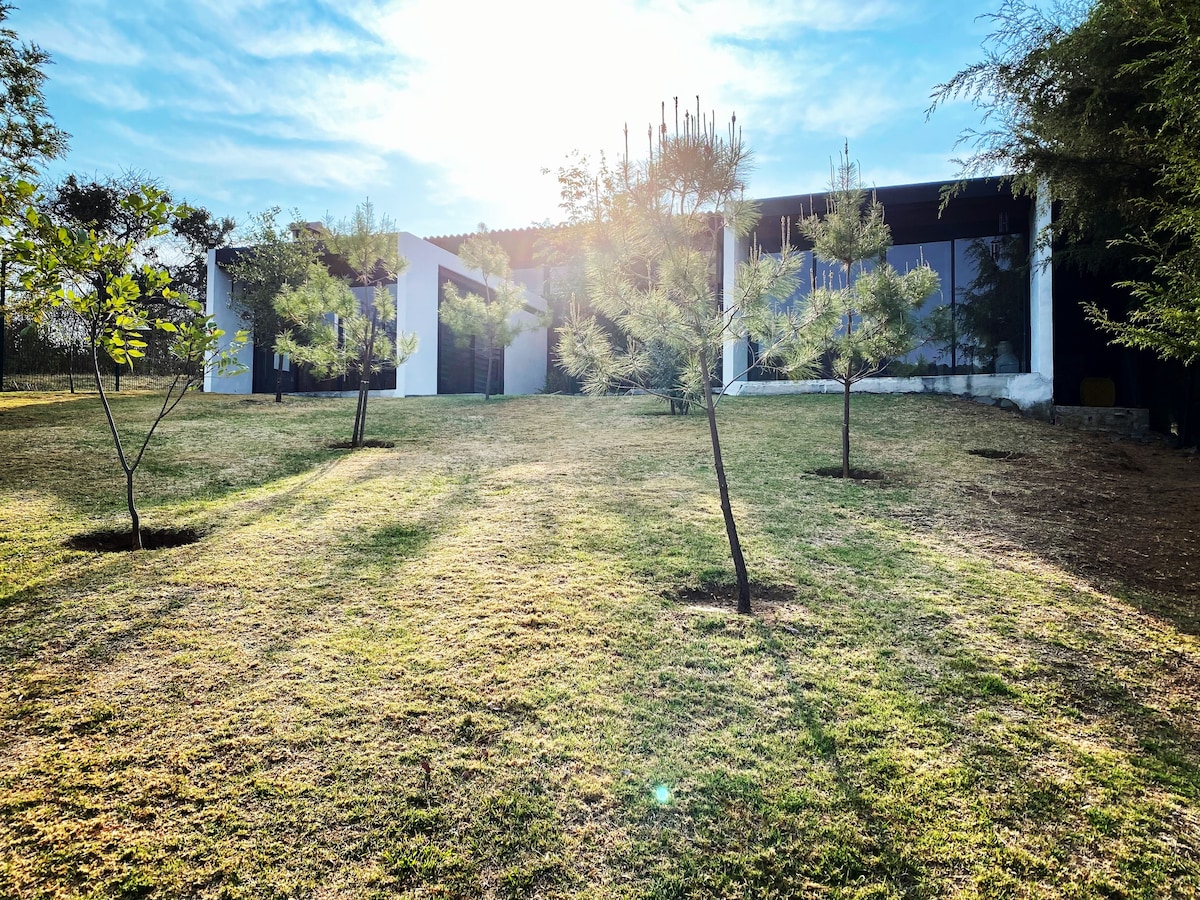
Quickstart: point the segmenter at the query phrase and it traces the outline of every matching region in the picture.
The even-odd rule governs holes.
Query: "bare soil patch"
[[[670,595],[669,599],[684,605],[700,606],[729,607],[736,608],[738,597],[737,583],[717,583],[682,589]],[[751,582],[750,587],[752,602],[757,606],[761,604],[792,603],[796,598],[797,592],[796,586]]]
[[[999,460],[1016,460],[1029,458],[1030,454],[1020,451],[1006,450],[1002,450],[987,448],[976,448],[968,451],[970,454],[988,459]]]
[[[391,449],[395,447],[395,441],[376,439],[368,439],[363,442],[362,448]],[[341,441],[328,444],[329,449],[362,449],[355,447],[351,441]]]
[[[974,501],[964,504],[989,515],[988,529],[1018,543],[1098,584],[1115,582],[1129,591],[1156,593],[1157,599],[1144,601],[1148,611],[1164,614],[1189,633],[1200,633],[1200,462],[1194,454],[1182,452],[1160,443],[1146,443],[1100,435],[1083,435],[1070,446],[1048,453],[1011,453],[994,458],[996,479],[987,486],[964,484],[959,489]]]
[[[66,541],[66,546],[71,549],[102,553],[125,552],[131,551],[131,531],[126,529],[114,529],[97,531],[75,536]],[[196,542],[204,535],[203,531],[193,528],[164,528],[160,529],[142,529],[142,537],[143,549],[149,551],[188,545]]]
[[[850,468],[850,480],[859,481],[884,481],[888,478],[883,472],[873,470]],[[843,471],[841,466],[830,466],[813,469],[811,474],[821,477],[836,478],[843,478]]]

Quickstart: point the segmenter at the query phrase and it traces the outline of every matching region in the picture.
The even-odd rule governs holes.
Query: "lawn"
[[[1200,595],[1196,549],[1200,478],[1197,460],[1168,449],[1069,431],[968,402],[928,397],[856,397],[855,465],[884,477],[847,483],[812,473],[839,462],[839,397],[730,398],[720,407],[731,490],[756,593],[754,615],[738,616],[722,595],[732,577],[702,416],[670,417],[650,398],[429,398],[371,401],[367,436],[395,441],[391,449],[329,450],[350,435],[353,400],[192,396],[151,446],[140,482],[144,525],[198,528],[204,537],[188,546],[136,554],[71,551],[69,538],[123,523],[122,485],[95,396],[0,394],[0,897],[881,898],[1194,897],[1200,894]],[[147,419],[153,395],[117,397],[118,416]]]

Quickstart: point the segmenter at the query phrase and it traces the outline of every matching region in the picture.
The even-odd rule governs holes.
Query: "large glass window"
[[[917,310],[917,345],[907,354],[887,362],[878,375],[894,376],[1009,373],[1030,371],[1029,275],[1025,234],[1007,235],[893,246],[887,252],[887,262],[901,273],[925,262],[939,275],[940,289]],[[813,259],[812,251],[804,251],[798,287],[781,305],[790,308],[802,303],[814,284],[842,287],[846,276],[838,267]],[[748,374],[751,380],[779,378],[777,373],[755,369]]]
[[[958,371],[965,373],[1000,373],[1029,372],[1029,276],[1025,242],[1021,234],[955,241],[955,284],[953,326],[948,335],[956,345]]]

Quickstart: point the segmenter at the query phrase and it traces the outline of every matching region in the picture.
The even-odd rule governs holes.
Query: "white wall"
[[[404,231],[399,237],[399,251],[408,262],[408,267],[397,280],[397,321],[399,330],[417,332],[419,349],[400,370],[397,381],[397,396],[437,394],[438,273],[440,267],[476,281],[482,281],[481,273],[467,267],[455,254]],[[504,352],[504,389],[508,395],[539,393],[545,384],[548,329],[540,328],[522,334]],[[540,270],[514,270],[514,280],[526,287],[524,303],[536,309],[546,310],[546,302],[531,286],[541,287]],[[521,312],[513,315],[532,320],[528,313]]]
[[[1036,242],[1044,234],[1048,234],[1051,223],[1051,203],[1044,192],[1035,198],[1035,211],[1031,239],[1036,243],[1031,264],[1030,288],[1031,300],[1031,369],[1049,381],[1052,388],[1054,363],[1053,350],[1053,278],[1051,250],[1049,246],[1038,246]],[[1052,400],[1052,393],[1045,399]]]
[[[220,339],[219,350],[225,350],[230,346],[238,330],[246,325],[230,306],[232,285],[230,277],[216,265],[216,250],[209,250],[207,260],[206,314],[214,316],[217,327],[225,331],[225,335]],[[206,372],[204,380],[204,391],[216,393],[249,394],[252,390],[252,373],[250,369],[253,357],[253,346],[248,342],[234,357],[247,368],[237,375],[219,375],[211,371]]]
[[[747,239],[738,240],[731,228],[724,227],[722,287],[723,308],[727,310],[736,304],[736,276],[739,265],[748,258],[749,246]],[[722,373],[722,382],[727,385],[731,382],[745,380],[744,371],[749,350],[748,341],[744,339],[726,340],[724,347]]]

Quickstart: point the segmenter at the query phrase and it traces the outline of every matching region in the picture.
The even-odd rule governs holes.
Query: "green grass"
[[[808,474],[839,462],[838,397],[727,399],[720,409],[733,500],[753,579],[773,592],[748,618],[719,603],[681,603],[679,593],[732,580],[702,416],[668,417],[649,399],[434,398],[371,402],[367,436],[396,441],[394,450],[331,451],[352,424],[352,400],[189,397],[152,446],[139,481],[144,525],[202,528],[198,544],[141,554],[90,554],[64,548],[70,536],[123,523],[122,484],[94,397],[0,395],[0,849],[0,897],[215,897],[776,898],[1191,897],[1200,893],[1200,640],[1179,597],[1141,595],[1115,581],[1087,577],[1014,537],[1019,521],[995,499],[997,490],[1022,491],[1022,467],[969,455],[968,448],[1032,449],[1050,466],[1093,439],[962,402],[929,398],[855,397],[855,466],[885,472],[885,482],[849,483]],[[117,415],[147,421],[153,397],[116,397]]]

